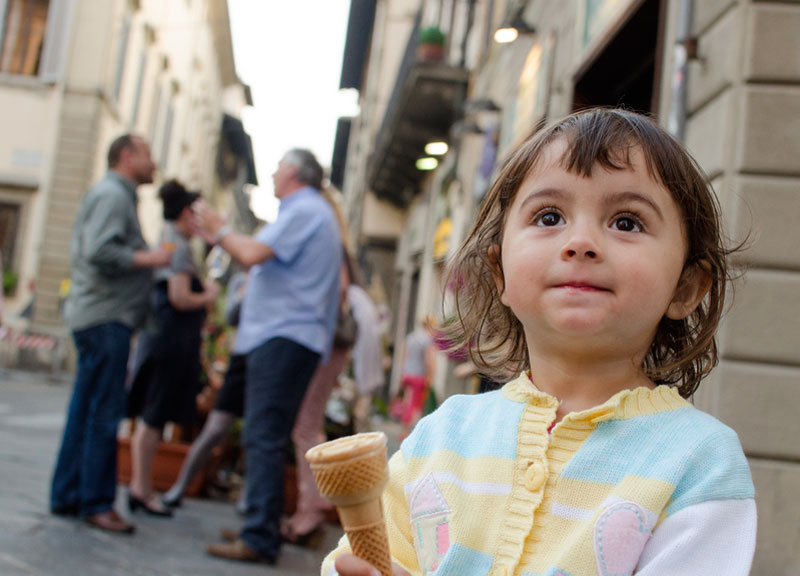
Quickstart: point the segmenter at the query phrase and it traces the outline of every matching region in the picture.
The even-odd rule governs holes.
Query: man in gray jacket
[[[125,412],[125,382],[131,335],[143,322],[147,311],[152,269],[168,265],[172,254],[164,249],[149,250],[142,236],[138,219],[136,190],[138,185],[152,182],[155,169],[147,142],[138,136],[125,135],[115,139],[108,150],[108,173],[89,190],[80,205],[73,230],[71,250],[71,287],[66,309],[66,320],[72,332],[78,355],[77,373],[60,450],[53,477],[50,500],[51,512],[59,515],[80,516],[91,525],[110,532],[132,533],[135,527],[119,516],[113,508],[116,490],[117,458],[117,428]]]

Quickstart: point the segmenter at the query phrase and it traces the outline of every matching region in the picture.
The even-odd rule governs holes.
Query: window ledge
[[[0,72],[0,86],[20,88],[32,90],[43,91],[47,90],[52,84],[44,82],[39,76],[31,76],[12,74]]]
[[[32,190],[38,189],[40,184],[38,177],[11,173],[7,172],[0,172],[0,186]]]

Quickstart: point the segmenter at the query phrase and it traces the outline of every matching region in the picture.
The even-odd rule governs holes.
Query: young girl
[[[747,463],[735,432],[686,402],[717,361],[714,335],[723,307],[727,274],[717,203],[707,180],[682,146],[648,118],[622,110],[596,109],[577,113],[538,132],[516,152],[489,193],[469,237],[456,256],[451,272],[463,279],[455,299],[459,320],[451,332],[470,344],[473,362],[496,375],[513,371],[519,375],[495,393],[451,397],[435,413],[421,421],[390,462],[391,479],[383,500],[396,574],[571,576],[748,575],[754,550],[756,526],[754,491]],[[342,553],[334,565],[341,576],[374,574],[370,566],[351,555]],[[347,545],[346,540],[325,562],[324,575]]]

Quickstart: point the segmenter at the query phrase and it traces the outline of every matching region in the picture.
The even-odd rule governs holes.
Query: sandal
[[[314,549],[318,549],[322,544],[325,529],[324,526],[325,522],[324,519],[310,530],[301,534],[297,534],[289,521],[281,527],[281,534],[284,541],[294,545]]]

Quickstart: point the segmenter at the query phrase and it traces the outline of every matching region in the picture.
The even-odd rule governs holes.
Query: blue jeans
[[[244,433],[247,483],[247,505],[245,524],[240,537],[250,548],[266,559],[276,560],[281,543],[280,520],[283,510],[285,450],[303,397],[320,358],[318,354],[303,346],[284,338],[273,338],[247,354],[247,365]]]
[[[121,323],[107,323],[74,332],[73,337],[78,355],[77,374],[67,416],[62,442],[53,477],[50,501],[52,509],[73,509],[83,516],[90,516],[113,509],[117,480],[117,428],[125,413],[125,382],[132,330]]]

